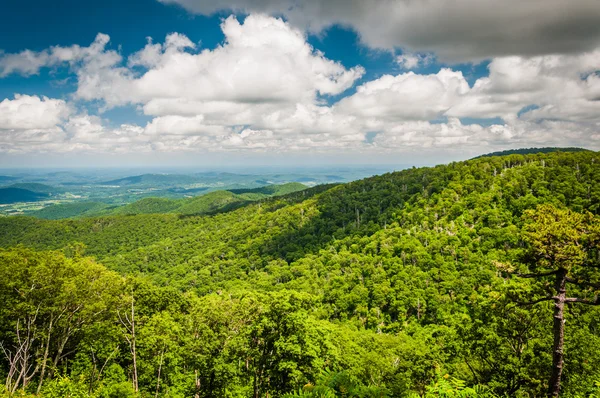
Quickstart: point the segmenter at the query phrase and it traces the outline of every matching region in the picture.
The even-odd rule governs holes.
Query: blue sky
[[[52,2],[8,0],[0,8],[0,166],[135,165],[162,163],[170,165],[250,163],[254,164],[353,163],[438,163],[503,149],[528,146],[584,146],[595,150],[600,148],[600,7],[596,1],[575,0],[565,15],[563,1],[547,0],[544,8],[509,0],[511,7],[488,0],[440,0],[436,6],[375,0],[368,6],[359,1],[256,1],[148,0],[88,2],[65,0]]]

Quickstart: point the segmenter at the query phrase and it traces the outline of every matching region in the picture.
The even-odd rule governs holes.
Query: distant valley
[[[269,197],[293,192],[317,185],[348,182],[390,170],[390,167],[357,167],[340,168],[284,170],[277,172],[256,170],[255,174],[223,171],[212,171],[196,172],[188,170],[179,170],[167,173],[152,171],[140,173],[141,170],[59,170],[55,171],[27,170],[2,170],[0,177],[0,216],[25,215],[48,219],[53,219],[120,214],[147,214],[168,212],[182,214],[207,214],[233,209],[248,203]]]

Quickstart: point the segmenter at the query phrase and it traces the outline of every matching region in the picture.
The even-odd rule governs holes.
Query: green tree
[[[524,254],[524,258],[529,273],[517,275],[528,278],[538,278],[554,277],[553,291],[547,296],[525,304],[531,305],[544,301],[554,301],[554,313],[553,334],[554,338],[552,371],[549,383],[548,397],[559,397],[564,358],[564,339],[565,327],[564,308],[567,303],[581,303],[591,305],[600,305],[600,300],[597,293],[600,289],[600,284],[593,282],[600,277],[598,270],[600,237],[600,221],[590,213],[582,214],[569,210],[558,209],[551,205],[539,205],[535,210],[529,210],[524,213],[523,237],[527,247]],[[574,284],[587,294],[583,297],[567,297],[567,284]]]

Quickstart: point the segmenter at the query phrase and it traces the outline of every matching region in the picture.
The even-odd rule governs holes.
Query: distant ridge
[[[81,217],[153,214],[163,214],[196,215],[213,214],[230,211],[256,201],[273,197],[286,195],[307,189],[305,185],[297,183],[278,184],[252,189],[238,189],[213,191],[203,195],[179,199],[173,199],[157,197],[148,197],[119,207],[97,202],[82,202],[58,204],[53,205],[27,214],[30,216],[45,219],[56,219]]]
[[[16,177],[0,175],[0,183],[4,183],[11,182],[18,179]]]
[[[65,192],[63,191],[65,190],[58,188],[46,184],[36,183],[16,183],[10,185],[4,188],[14,188],[31,191],[36,193],[45,194],[53,194]]]
[[[502,156],[517,154],[523,155],[532,154],[542,153],[561,152],[589,152],[590,150],[584,148],[570,147],[543,147],[539,148],[524,148],[507,150],[494,152],[477,156],[471,159],[476,159],[485,157]]]
[[[8,204],[22,202],[33,202],[37,201],[46,200],[49,195],[45,193],[34,192],[26,189],[16,188],[0,188],[0,204]]]
[[[134,185],[151,185],[174,184],[189,184],[197,182],[196,178],[187,175],[169,174],[142,174],[144,175],[131,176],[108,181],[101,182],[100,185],[123,185],[127,186]]]
[[[257,188],[245,189],[230,189],[227,191],[237,194],[249,194],[256,193],[254,194],[273,195],[282,195],[302,190],[307,188],[306,186],[298,182],[289,183],[277,185],[269,185]]]

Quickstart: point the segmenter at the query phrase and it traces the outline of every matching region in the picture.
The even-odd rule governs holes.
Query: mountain
[[[198,179],[188,175],[168,174],[145,174],[141,175],[127,177],[106,181],[99,183],[101,185],[137,186],[151,186],[174,185],[181,185],[192,184],[198,182]]]
[[[32,202],[45,200],[49,198],[49,195],[46,193],[34,192],[30,190],[11,187],[6,188],[0,188],[0,204],[8,204],[22,202]]]
[[[185,215],[193,215],[210,214],[228,211],[248,204],[252,202],[270,197],[279,196],[305,189],[308,187],[298,183],[287,183],[289,184],[274,185],[253,189],[234,189],[227,191],[215,191],[202,195],[190,198],[180,199],[146,198],[127,205],[115,208],[104,214],[122,214],[131,215],[140,214],[173,213]]]
[[[526,148],[507,150],[489,153],[487,154],[481,155],[473,159],[484,157],[503,156],[517,154],[523,155],[532,154],[544,153],[561,152],[576,152],[589,151],[588,149],[573,147],[543,147],[539,148]]]
[[[86,201],[51,205],[43,209],[30,212],[27,215],[44,219],[52,219],[117,215],[127,215],[172,213],[184,215],[194,215],[211,214],[229,211],[249,204],[253,202],[271,197],[279,196],[306,189],[307,187],[298,183],[290,183],[279,185],[274,185],[253,189],[235,189],[228,191],[215,191],[199,196],[180,199],[173,199],[154,197],[149,197],[121,206],[110,205],[99,202],[92,202]],[[22,184],[30,186],[42,184]]]
[[[300,183],[296,182],[277,185],[269,185],[257,188],[247,189],[229,189],[229,192],[236,194],[258,194],[267,196],[282,195],[302,190],[307,188],[306,186]]]
[[[5,188],[14,188],[23,189],[38,193],[45,194],[53,195],[54,194],[63,193],[64,189],[59,188],[44,184],[38,183],[18,183],[12,184]]]
[[[137,359],[141,391],[147,395],[155,394],[159,368],[162,385],[185,396],[315,396],[320,391],[355,391],[356,396],[376,397],[457,396],[481,397],[504,396],[545,396],[552,363],[554,261],[572,262],[573,282],[568,284],[568,296],[593,304],[600,284],[598,245],[600,241],[600,152],[554,152],[481,158],[432,167],[406,169],[344,184],[319,186],[246,204],[230,211],[194,216],[198,208],[206,209],[200,197],[188,199],[192,215],[169,213],[106,216],[52,221],[26,217],[0,217],[0,300],[8,304],[0,315],[0,335],[16,341],[10,327],[26,316],[35,317],[38,331],[48,330],[56,307],[74,312],[54,326],[68,331],[75,325],[58,365],[77,367],[59,381],[89,391],[89,381],[78,382],[85,373],[98,378],[94,363],[110,362],[111,376],[100,376],[104,388],[130,388],[133,371],[131,317],[122,314],[135,312]],[[561,397],[588,397],[595,393],[600,376],[600,307],[571,301],[565,304],[565,361]],[[535,217],[551,223],[554,217],[545,217],[549,208],[580,221],[557,229],[536,227]],[[53,340],[37,339],[32,361],[43,361],[44,341],[50,341],[53,359],[61,346]],[[261,195],[261,192],[221,192],[210,202],[228,206],[237,195]],[[558,258],[549,255],[556,247],[574,240],[566,249],[571,255]],[[147,208],[170,210],[169,202],[149,202]],[[540,279],[526,277],[532,260]],[[43,288],[22,295],[36,283],[44,279]],[[551,244],[530,240],[543,232]]]
[[[10,183],[11,182],[18,179],[18,178],[10,176],[6,176],[0,175],[0,184]]]
[[[42,219],[55,220],[76,217],[84,217],[88,215],[97,215],[103,212],[108,206],[107,204],[96,202],[75,202],[73,203],[64,203],[51,205],[39,210],[28,213],[29,216],[31,216]]]

